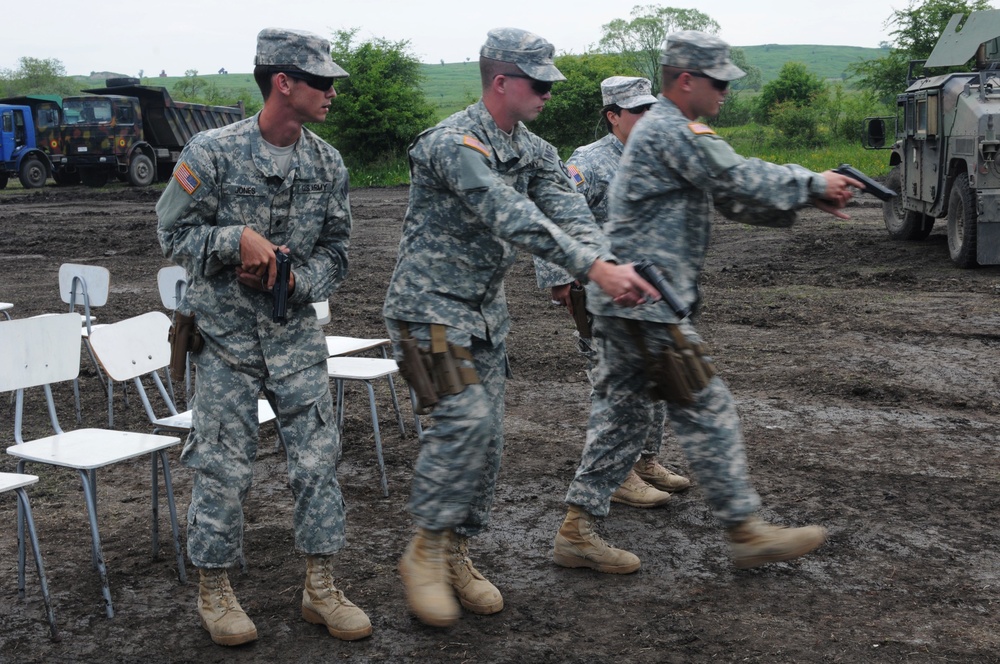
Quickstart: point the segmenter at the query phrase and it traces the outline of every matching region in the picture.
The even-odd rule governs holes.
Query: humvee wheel
[[[23,160],[19,172],[19,179],[22,185],[26,189],[41,188],[48,177],[48,170],[41,160],[35,157],[28,157]]]
[[[953,262],[957,267],[965,269],[978,266],[977,257],[977,215],[975,191],[971,188],[967,175],[961,174],[955,179],[949,198],[947,220],[947,234],[949,253]]]
[[[885,186],[900,194],[890,200],[883,202],[883,215],[886,228],[891,239],[913,241],[926,239],[934,226],[934,218],[919,212],[905,209],[900,168],[898,165],[892,168],[885,182]]]

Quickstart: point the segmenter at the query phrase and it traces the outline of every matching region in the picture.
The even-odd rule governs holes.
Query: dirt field
[[[178,585],[164,504],[160,523],[166,546],[157,559],[150,557],[148,463],[121,466],[100,476],[100,524],[116,616],[105,618],[98,575],[91,567],[85,511],[76,474],[29,466],[43,481],[29,489],[62,639],[50,641],[35,570],[29,562],[26,600],[17,597],[15,503],[9,493],[0,498],[0,662],[428,661],[471,662],[803,662],[1000,662],[998,530],[998,394],[1000,269],[958,270],[949,263],[942,226],[923,244],[890,242],[873,198],[852,207],[850,222],[806,212],[792,230],[757,229],[719,221],[704,279],[705,306],[699,325],[741,407],[753,479],[768,519],[787,524],[819,523],[830,529],[829,543],[801,561],[737,572],[728,561],[724,540],[696,487],[662,509],[646,511],[616,505],[601,527],[606,539],[641,556],[642,570],[623,577],[559,568],[550,561],[552,538],[564,513],[563,496],[583,447],[589,389],[567,315],[535,288],[530,259],[523,255],[506,284],[514,325],[508,348],[515,377],[508,385],[507,444],[491,531],[474,543],[473,560],[504,593],[506,608],[494,617],[466,614],[448,631],[424,627],[407,613],[395,566],[411,531],[404,505],[418,445],[406,404],[407,435],[395,428],[387,389],[378,394],[391,497],[382,499],[365,394],[349,386],[340,479],[349,509],[349,546],[339,555],[341,588],[373,619],[374,635],[363,642],[341,643],[298,617],[305,561],[293,549],[283,453],[275,450],[273,428],[265,427],[246,521],[247,572],[231,574],[239,597],[259,629],[258,642],[232,651],[213,645],[195,617],[196,582]],[[15,317],[62,311],[56,272],[64,261],[104,265],[111,271],[111,297],[96,315],[105,323],[161,308],[154,278],[163,261],[155,237],[157,190],[50,188],[0,193],[0,300],[15,302]],[[355,190],[351,276],[333,300],[328,334],[384,336],[380,310],[400,231],[407,189]],[[106,426],[106,402],[94,370],[84,357],[85,426]],[[117,393],[117,426],[149,431],[137,399],[125,404]],[[191,476],[171,453],[177,503],[182,516],[189,500]],[[63,426],[74,427],[70,390],[57,392]],[[27,435],[44,435],[42,405],[34,402]],[[4,394],[0,430],[12,444],[12,407]],[[683,472],[687,468],[675,445],[667,443],[662,458]],[[15,461],[3,454],[0,470],[14,471]]]

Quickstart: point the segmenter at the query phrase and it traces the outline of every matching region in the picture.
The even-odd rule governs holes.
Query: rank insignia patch
[[[185,162],[181,162],[175,170],[173,176],[178,183],[188,194],[193,195],[200,185],[200,180],[191,170]]]
[[[482,153],[487,157],[491,157],[491,150],[480,141],[474,137],[466,134],[463,138],[463,145],[474,149]]]

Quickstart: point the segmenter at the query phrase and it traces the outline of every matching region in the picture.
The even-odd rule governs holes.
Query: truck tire
[[[108,181],[109,177],[107,171],[103,169],[93,168],[87,168],[79,170],[82,183],[86,186],[96,188],[103,187]]]
[[[905,209],[904,205],[905,197],[902,193],[902,182],[900,166],[892,167],[884,185],[899,194],[888,201],[883,202],[883,215],[886,228],[891,239],[895,240],[914,241],[926,239],[930,233],[934,223],[934,218],[919,212]]]
[[[951,259],[956,266],[963,269],[977,267],[977,223],[976,192],[971,188],[967,175],[961,174],[956,178],[949,196],[947,221],[948,225],[947,230],[948,248]]]
[[[129,164],[128,175],[129,182],[134,186],[141,187],[149,186],[153,181],[155,176],[155,169],[152,160],[144,154],[135,154]]]
[[[43,187],[48,176],[48,170],[41,160],[36,157],[29,157],[22,160],[19,172],[19,179],[22,185],[26,189],[31,189]]]
[[[6,188],[9,179],[9,175],[6,173],[0,173],[0,190]]]

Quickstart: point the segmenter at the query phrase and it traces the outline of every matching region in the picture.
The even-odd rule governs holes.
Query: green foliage
[[[555,84],[550,98],[541,114],[528,126],[531,130],[558,147],[572,148],[592,142],[607,132],[600,117],[600,111],[603,106],[599,82],[611,76],[620,75],[637,75],[619,56],[599,54],[561,56],[555,59],[556,66],[565,75],[567,80]]]
[[[760,90],[762,83],[762,73],[760,68],[750,63],[744,50],[740,48],[730,48],[730,60],[739,68],[746,72],[745,76],[731,83],[731,88],[735,90]]]
[[[31,94],[67,95],[76,94],[79,90],[74,81],[71,77],[67,77],[64,65],[57,59],[40,59],[22,56],[19,60],[19,67],[15,70],[0,70],[0,97],[21,96]]]
[[[886,25],[895,25],[891,33],[895,40],[895,45],[886,56],[861,62],[851,67],[850,73],[859,77],[858,86],[874,91],[882,101],[889,102],[905,88],[909,61],[926,59],[934,48],[942,31],[947,25],[952,15],[956,13],[968,14],[972,11],[992,9],[988,0],[925,0],[921,2],[911,0],[905,9],[897,10],[886,20]]]
[[[720,113],[712,122],[712,126],[723,127],[733,127],[746,124],[751,121],[754,107],[753,98],[746,91],[730,90],[723,105]]]
[[[420,88],[420,65],[408,52],[409,41],[393,42],[379,38],[369,40],[355,46],[352,42],[357,30],[341,30],[334,33],[332,58],[350,74],[350,78],[337,80],[338,95],[325,122],[314,130],[343,153],[366,164],[378,164],[403,154],[407,146],[418,133],[432,124],[433,113]]]
[[[790,147],[820,147],[823,142],[820,135],[819,111],[814,106],[797,104],[793,101],[784,101],[776,104],[772,107],[770,115],[770,123],[783,137],[783,142]]]
[[[777,79],[764,85],[756,100],[756,107],[754,113],[754,120],[763,123],[767,123],[775,112],[778,105],[789,104],[799,107],[807,107],[812,106],[815,100],[824,92],[826,85],[820,78],[809,72],[804,63],[794,62],[788,62],[782,68]]]
[[[660,70],[659,60],[661,47],[667,35],[678,30],[697,30],[714,34],[720,30],[719,24],[708,15],[695,9],[686,9],[653,5],[635,5],[630,13],[631,20],[615,19],[602,26],[602,36],[598,44],[604,53],[622,54],[631,69],[652,81],[654,89],[659,90]]]

